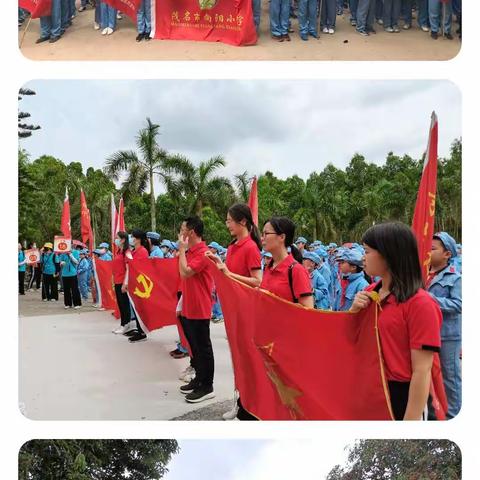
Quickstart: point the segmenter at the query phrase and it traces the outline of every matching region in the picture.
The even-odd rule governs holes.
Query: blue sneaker
[[[301,40],[306,41],[308,41],[308,35],[304,34],[300,34],[300,36]]]

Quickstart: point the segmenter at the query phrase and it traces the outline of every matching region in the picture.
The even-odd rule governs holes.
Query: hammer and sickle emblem
[[[143,291],[136,287],[134,291],[135,295],[141,298],[149,298],[151,295],[152,290],[154,285],[152,281],[148,276],[143,274],[139,274],[136,279],[138,283],[142,285],[144,289]]]

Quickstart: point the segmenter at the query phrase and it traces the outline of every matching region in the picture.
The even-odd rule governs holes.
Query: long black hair
[[[124,254],[129,248],[129,237],[127,232],[123,231],[119,231],[118,230],[117,235],[120,239],[124,239],[124,241],[123,246],[118,247],[119,251],[121,248],[121,250]]]
[[[262,245],[260,237],[260,233],[258,227],[254,224],[252,215],[250,207],[246,204],[241,203],[237,203],[232,206],[227,210],[229,214],[235,222],[239,223],[244,220],[246,221],[246,227],[250,234],[251,239],[255,242],[260,251],[262,250]]]
[[[138,229],[134,229],[131,233],[132,237],[139,239],[140,239],[142,247],[143,246],[148,252],[149,250],[149,245],[147,239],[146,234],[147,233],[142,230]]]
[[[280,235],[284,233],[285,237],[284,244],[287,249],[290,248],[292,255],[297,262],[302,263],[303,257],[301,253],[298,249],[294,244],[295,229],[296,227],[293,221],[286,217],[273,216],[264,223],[270,223],[276,234]]]
[[[424,287],[421,270],[416,239],[410,227],[400,222],[389,222],[376,225],[368,229],[363,236],[362,241],[363,243],[379,252],[385,260],[392,278],[390,290],[395,296],[398,302],[403,303],[413,296],[419,289]]]

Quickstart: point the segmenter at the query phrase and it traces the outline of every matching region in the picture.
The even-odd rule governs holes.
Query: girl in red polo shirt
[[[365,271],[368,275],[381,277],[380,281],[371,285],[364,291],[358,292],[350,311],[356,312],[370,305],[372,292],[376,291],[380,295],[381,308],[378,320],[378,328],[394,417],[398,420],[417,420],[421,419],[427,405],[434,354],[440,350],[440,333],[442,317],[439,307],[430,295],[424,290],[419,260],[416,240],[410,228],[402,223],[386,223],[373,226],[365,233],[362,240],[365,250]]]
[[[126,255],[129,250],[128,233],[119,230],[114,241],[117,248],[115,257],[112,262],[113,278],[116,298],[121,318],[121,326],[112,331],[116,334],[122,334],[132,329],[130,326],[130,321],[131,317],[130,312],[130,305],[128,296],[126,292],[122,291],[122,286],[124,283],[126,275]]]
[[[314,302],[312,289],[308,272],[302,265],[302,256],[294,244],[295,226],[291,220],[285,217],[273,217],[264,224],[262,235],[262,243],[264,250],[272,254],[272,260],[266,265],[260,287],[286,300],[297,303],[309,308],[314,308]]]
[[[243,283],[252,287],[260,287],[262,277],[261,262],[261,243],[259,231],[253,221],[251,210],[247,204],[236,204],[229,208],[226,221],[226,225],[231,235],[234,239],[228,247],[225,264],[211,252],[207,252],[206,256],[216,263],[217,267],[229,276]],[[224,420],[232,420],[236,417],[240,420],[257,420],[242,408],[238,390],[235,390],[233,408],[223,415]]]

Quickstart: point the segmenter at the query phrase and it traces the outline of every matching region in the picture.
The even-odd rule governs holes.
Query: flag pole
[[[28,29],[30,25],[32,18],[30,14],[29,19],[23,33],[20,43],[19,47],[21,50],[23,43],[24,39],[26,35]]]

